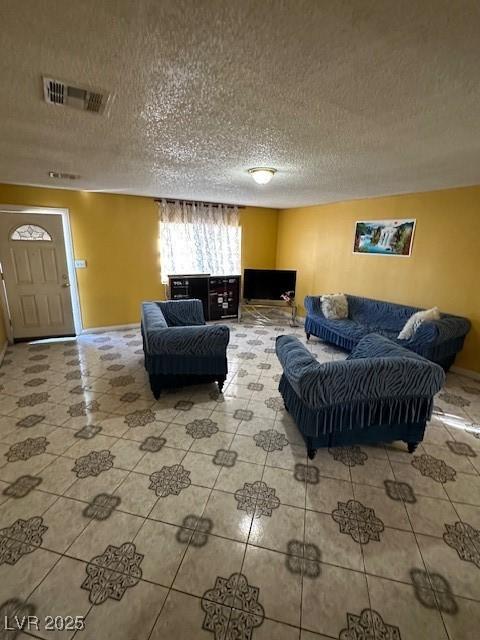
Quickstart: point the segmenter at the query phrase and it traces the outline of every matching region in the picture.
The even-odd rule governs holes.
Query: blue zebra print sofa
[[[154,396],[158,399],[163,388],[206,382],[217,382],[220,393],[228,372],[226,351],[229,340],[229,328],[224,325],[205,325],[202,303],[199,299],[186,300],[143,302],[142,307],[141,328],[146,369],[149,374],[150,384]]]
[[[408,450],[412,453],[423,438],[426,422],[430,419],[433,406],[433,397],[442,387],[446,375],[441,367],[377,334],[370,334],[361,339],[346,360],[338,360],[320,364],[297,337],[285,335],[276,338],[276,353],[284,371],[278,386],[286,408],[290,412],[305,440],[309,457],[313,458],[318,448],[400,440],[408,442]]]
[[[307,296],[304,303],[307,313],[305,328],[307,339],[312,335],[345,349],[351,351],[366,334],[378,333],[438,364],[447,371],[454,362],[457,353],[463,348],[464,340],[471,326],[470,320],[462,317],[442,313],[440,320],[423,322],[410,340],[398,340],[397,336],[410,316],[422,309],[418,308],[346,294],[349,310],[348,319],[330,320],[323,315],[321,308],[321,296]]]

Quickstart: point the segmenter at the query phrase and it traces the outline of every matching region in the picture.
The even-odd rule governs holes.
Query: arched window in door
[[[28,241],[32,240],[37,241],[52,241],[51,235],[43,228],[37,225],[28,224],[24,224],[17,227],[11,234],[10,239],[16,241],[14,240]]]

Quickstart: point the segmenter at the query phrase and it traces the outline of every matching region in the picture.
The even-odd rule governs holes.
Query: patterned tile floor
[[[0,630],[0,638],[152,639],[275,640],[334,638],[344,640],[475,639],[480,635],[480,383],[451,374],[438,397],[434,417],[415,456],[408,455],[403,444],[321,450],[313,463],[307,459],[304,445],[277,392],[280,369],[274,353],[274,336],[291,331],[280,317],[269,324],[247,318],[242,324],[232,323],[228,383],[220,397],[214,385],[186,388],[153,401],[142,364],[142,347],[138,329],[83,336],[76,341],[10,347],[0,372],[0,625],[26,615],[37,615],[40,623],[26,633]],[[309,347],[322,360],[344,358],[344,354],[314,339]],[[85,630],[76,629],[75,616],[85,616]],[[65,625],[61,632],[47,628]]]

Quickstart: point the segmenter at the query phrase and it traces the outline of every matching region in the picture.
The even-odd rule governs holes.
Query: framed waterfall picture
[[[353,252],[362,254],[407,257],[411,255],[416,219],[392,219],[390,220],[381,220],[357,221],[355,227],[355,232]]]

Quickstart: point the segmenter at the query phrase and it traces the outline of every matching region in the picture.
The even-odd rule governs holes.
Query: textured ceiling
[[[283,207],[480,183],[480,2],[473,0],[100,0],[1,0],[0,111],[0,182],[6,182]],[[57,77],[76,84],[98,87],[116,94],[107,117],[51,106],[43,102],[41,75]],[[268,186],[257,186],[245,170],[260,165],[274,166],[279,171]],[[81,175],[74,184],[47,178],[49,169]]]

